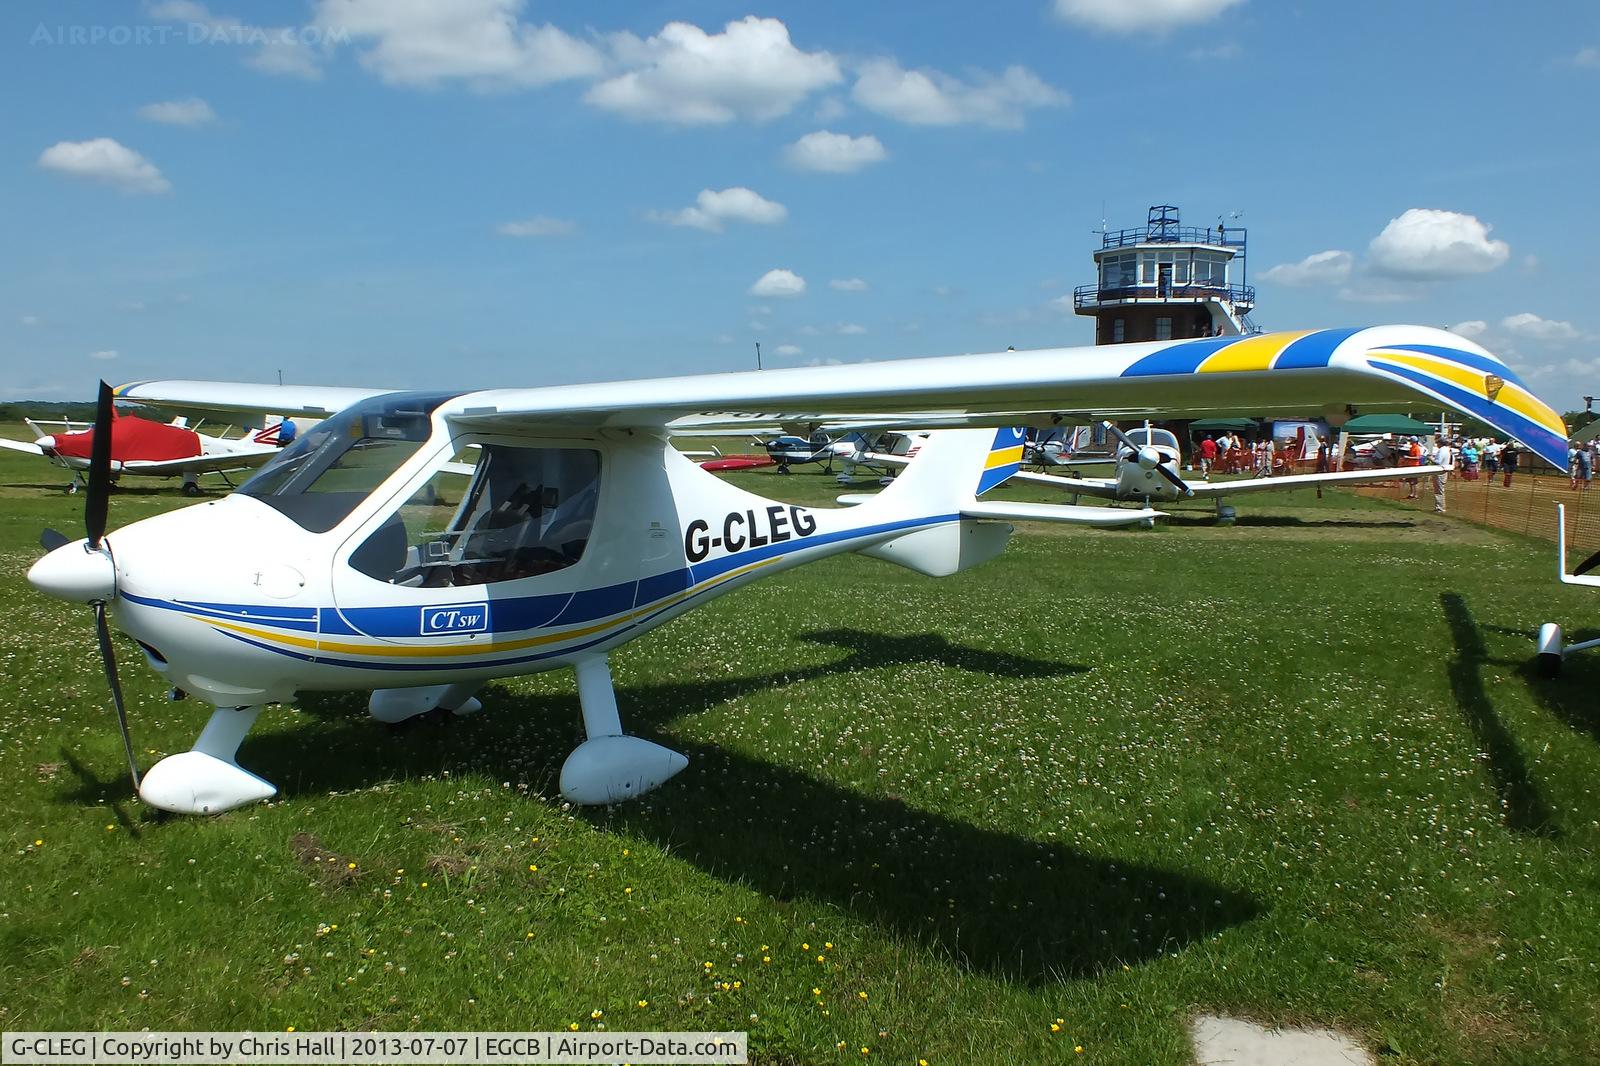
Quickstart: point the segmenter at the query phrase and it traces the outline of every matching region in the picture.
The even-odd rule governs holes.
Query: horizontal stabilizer
[[[1167,515],[1163,512],[1150,509],[1130,509],[1001,501],[977,501],[961,506],[960,512],[963,518],[1052,522],[1109,527],[1149,522]]]

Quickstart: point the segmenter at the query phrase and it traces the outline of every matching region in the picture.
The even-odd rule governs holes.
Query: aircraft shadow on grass
[[[1483,681],[1482,668],[1492,663],[1482,632],[1463,596],[1454,592],[1441,593],[1441,604],[1456,652],[1446,667],[1458,708],[1486,756],[1488,769],[1503,805],[1508,829],[1536,836],[1555,837],[1561,835],[1552,810],[1530,774],[1519,745],[1498,716]]]
[[[1234,521],[1236,527],[1322,529],[1328,528],[1349,529],[1410,529],[1415,527],[1416,522],[1405,520],[1353,520],[1342,518],[1310,519],[1289,515],[1240,514]],[[1168,517],[1162,520],[1166,524],[1176,526],[1212,527],[1217,523],[1213,511],[1190,511],[1176,510],[1169,513]]]
[[[1544,676],[1539,669],[1534,652],[1538,635],[1538,628],[1522,628],[1485,624],[1483,630],[1522,640],[1527,653],[1520,658],[1491,660],[1497,664],[1517,670],[1534,696],[1545,710],[1574,731],[1588,734],[1595,742],[1600,742],[1600,705],[1594,697],[1600,689],[1600,654],[1593,655],[1581,652],[1563,660],[1560,673],[1555,677]],[[1600,629],[1582,629],[1566,633],[1565,643],[1570,645],[1600,638]]]
[[[933,662],[1005,676],[1063,676],[1086,667],[952,645],[939,636],[884,634],[838,629],[802,635],[805,639],[850,650],[835,662],[762,676],[626,688],[618,694],[629,731],[687,753],[691,768],[662,789],[626,805],[583,811],[592,824],[640,835],[723,881],[749,887],[779,901],[810,900],[838,908],[910,942],[924,944],[962,966],[1032,983],[1078,977],[1159,957],[1257,916],[1259,905],[1247,894],[1194,874],[1082,852],[1065,845],[1029,839],[912,806],[897,797],[862,793],[788,766],[673,734],[664,725],[685,715],[707,711],[749,692],[842,673],[911,662]],[[520,695],[499,689],[484,713],[467,719],[432,718],[395,737],[367,717],[361,703],[347,696],[307,699],[305,709],[323,721],[314,736],[292,730],[252,737],[241,752],[241,761],[282,784],[284,795],[315,795],[445,770],[477,769],[499,780],[525,781],[549,795],[579,726],[576,695]],[[1071,828],[1046,816],[1040,828]]]
[[[1596,699],[1596,693],[1600,691],[1600,652],[1579,652],[1564,659],[1558,677],[1545,677],[1540,672],[1533,656],[1534,634],[1528,637],[1529,654],[1524,660],[1516,664],[1532,693],[1546,711],[1574,731],[1586,734],[1596,742],[1600,742],[1600,703]],[[1565,642],[1572,644],[1600,638],[1600,630],[1585,629],[1568,633]]]

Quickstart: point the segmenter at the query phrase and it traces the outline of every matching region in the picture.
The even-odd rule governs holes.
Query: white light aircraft
[[[1138,501],[1147,506],[1154,502],[1169,502],[1181,499],[1214,499],[1220,519],[1232,519],[1233,512],[1224,499],[1247,494],[1311,487],[1369,483],[1380,481],[1416,479],[1441,472],[1442,467],[1426,466],[1392,469],[1346,471],[1213,481],[1186,480],[1181,474],[1181,454],[1177,438],[1171,431],[1143,426],[1125,432],[1107,421],[1103,427],[1119,441],[1114,478],[1090,478],[1072,474],[1065,477],[1022,473],[1016,477],[1034,484],[1049,484],[1063,489],[1073,497],[1086,496],[1123,501]]]
[[[1125,431],[1106,421],[1102,427],[1120,443],[1113,458],[1103,461],[1115,463],[1115,477],[1086,477],[1074,472],[1062,476],[1020,470],[1011,476],[1010,481],[1062,489],[1075,504],[1080,496],[1139,503],[1148,508],[1154,502],[1171,502],[1183,499],[1215,499],[1218,519],[1230,522],[1235,514],[1225,502],[1225,497],[1298,488],[1421,478],[1444,470],[1436,466],[1323,473],[1220,481],[1191,481],[1181,477],[1181,452],[1175,433],[1146,425]],[[892,455],[871,452],[866,458],[880,463],[904,465],[905,461]],[[1056,466],[1095,465],[1091,462],[1066,461]],[[863,497],[851,496],[847,502],[859,503]]]
[[[180,477],[185,495],[200,495],[199,475],[216,472],[226,478],[226,473],[260,466],[277,453],[277,425],[237,439],[203,434],[184,425],[181,418],[165,424],[129,415],[114,415],[110,423],[110,465],[112,479],[133,475],[168,478]],[[32,443],[0,438],[0,448],[25,453],[48,460],[74,473],[68,491],[77,492],[80,477],[89,467],[96,434],[93,427],[69,422],[45,422],[24,419],[37,438]],[[61,426],[56,432],[45,432],[48,426]]]
[[[135,786],[144,801],[172,812],[215,813],[274,795],[272,784],[236,763],[237,748],[264,707],[312,690],[371,690],[370,713],[389,722],[434,710],[475,710],[474,694],[487,680],[559,668],[574,669],[586,736],[561,767],[561,792],[583,805],[627,800],[662,784],[686,766],[682,754],[623,732],[610,674],[609,652],[722,593],[804,563],[852,551],[937,577],[965,570],[1000,552],[1017,518],[1099,525],[1144,521],[1154,511],[995,501],[984,496],[1019,467],[1023,423],[1095,413],[1126,418],[1295,413],[1330,405],[1378,410],[1440,404],[1484,420],[1556,465],[1566,462],[1565,426],[1499,359],[1459,336],[1426,327],[1384,327],[941,358],[575,386],[370,396],[309,430],[233,495],[105,531],[109,456],[94,456],[83,541],[49,531],[29,580],[44,593],[91,606]],[[899,414],[982,428],[936,430],[894,484],[857,508],[813,508],[760,498],[706,472],[671,448],[670,433],[685,420],[723,412],[817,412],[849,416]],[[170,684],[214,707],[192,750],[163,758],[138,779],[108,628],[112,617]],[[292,412],[279,387],[155,381],[124,390],[125,395],[205,405],[205,399]],[[479,458],[469,475],[453,459],[473,445]]]

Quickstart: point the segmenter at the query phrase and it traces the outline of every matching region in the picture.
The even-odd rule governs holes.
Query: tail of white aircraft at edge
[[[1022,463],[1024,434],[1020,429],[1019,428],[945,430],[931,433],[917,455],[894,482],[879,494],[839,496],[840,503],[859,504],[863,519],[926,517],[942,519],[938,525],[914,530],[860,550],[860,554],[889,561],[929,576],[948,576],[987,561],[1003,550],[1013,529],[1008,520],[1050,521],[1101,526],[1131,525],[1149,521],[1161,512],[1100,507],[980,501],[980,497],[1015,474]]]

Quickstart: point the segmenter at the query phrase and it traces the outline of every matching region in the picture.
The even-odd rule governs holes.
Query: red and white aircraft
[[[182,477],[185,495],[199,495],[198,475],[248,469],[261,465],[277,453],[281,421],[253,434],[233,439],[202,434],[183,425],[181,418],[166,424],[124,414],[114,414],[111,423],[111,478],[127,475]],[[63,423],[64,432],[44,433],[39,422],[27,421],[37,438],[30,443],[0,438],[0,447],[45,458],[72,471],[75,477],[68,491],[77,491],[80,472],[89,469],[94,440],[94,428],[73,429],[73,423]]]

